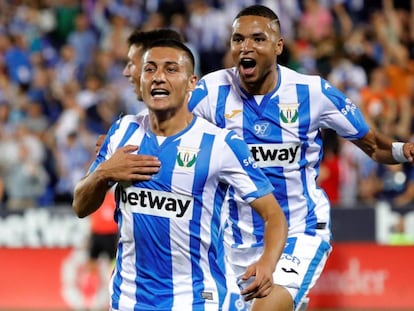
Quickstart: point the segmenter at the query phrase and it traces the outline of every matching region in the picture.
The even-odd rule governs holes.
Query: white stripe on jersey
[[[221,127],[233,130],[247,142],[255,159],[271,181],[275,189],[274,193],[283,209],[288,222],[290,236],[301,233],[314,235],[318,221],[330,224],[329,203],[323,191],[316,186],[316,180],[322,155],[322,145],[321,128],[332,128],[340,135],[349,139],[362,138],[368,132],[368,127],[357,107],[351,101],[326,81],[317,76],[303,75],[278,64],[279,81],[275,89],[261,98],[256,98],[262,102],[257,103],[255,97],[241,89],[236,68],[225,69],[208,74],[200,80],[190,99],[189,106],[194,113]],[[235,194],[236,204],[230,204],[229,217],[230,221],[225,240],[234,247],[242,248],[263,244],[263,223],[253,211],[245,209],[246,204]]]
[[[189,127],[174,136],[167,137],[160,146],[156,137],[149,129],[148,116],[144,115],[134,116],[127,115],[112,126],[96,160],[91,166],[90,171],[95,170],[101,162],[110,157],[119,148],[128,144],[139,145],[139,153],[158,156],[162,164],[160,171],[148,181],[131,183],[120,183],[117,188],[117,219],[120,230],[120,237],[115,272],[112,278],[110,290],[112,308],[120,310],[184,310],[202,308],[206,310],[243,310],[242,301],[236,282],[227,282],[224,273],[224,259],[221,224],[221,211],[228,184],[235,186],[238,195],[247,200],[252,200],[272,192],[273,188],[252,159],[248,147],[240,138],[234,139],[235,134],[227,130],[223,130],[200,118],[195,118]]]

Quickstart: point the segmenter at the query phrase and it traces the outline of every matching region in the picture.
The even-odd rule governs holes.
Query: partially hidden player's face
[[[262,84],[267,80],[274,79],[274,76],[268,75],[272,72],[276,72],[276,60],[278,55],[280,55],[283,49],[283,40],[280,35],[280,30],[276,22],[272,21],[265,17],[248,15],[239,17],[235,20],[232,26],[231,45],[231,53],[233,62],[237,67],[240,74],[240,78],[243,86],[254,84]]]
[[[197,78],[193,73],[193,67],[189,58],[185,52],[175,48],[169,47],[154,47],[147,51],[143,57],[143,64],[141,78],[141,90],[144,101],[150,111],[160,111],[175,110],[186,105],[190,92],[196,87]]]
[[[125,67],[123,71],[123,75],[128,78],[128,79],[134,86],[134,91],[136,94],[138,100],[142,101],[142,95],[140,89],[140,82],[142,62],[143,49],[142,45],[134,44],[130,46],[127,56],[128,58],[128,62]]]

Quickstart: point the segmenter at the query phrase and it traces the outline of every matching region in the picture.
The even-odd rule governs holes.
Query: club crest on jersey
[[[279,104],[280,114],[280,119],[284,124],[289,125],[293,125],[297,123],[299,114],[298,112],[298,108],[299,104],[297,103],[281,103]]]
[[[178,146],[177,161],[177,165],[180,167],[189,169],[193,167],[197,159],[197,155],[199,151],[199,149],[187,147]]]

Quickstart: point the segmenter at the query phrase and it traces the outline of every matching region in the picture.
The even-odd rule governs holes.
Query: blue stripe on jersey
[[[283,167],[268,167],[262,168],[262,170],[271,182],[275,189],[273,192],[284,212],[288,225],[290,224],[290,214],[289,207],[287,186],[285,178],[280,178],[280,176],[284,176],[284,171]],[[282,129],[279,118],[275,118],[275,116],[280,116],[279,97],[280,96],[276,96],[271,100],[273,105],[271,109],[266,112],[266,120],[272,124],[271,133],[268,140],[267,137],[251,137],[245,130],[243,134],[250,138],[246,139],[249,143],[257,143],[263,141],[264,143],[283,142]],[[250,118],[246,115],[243,121],[245,125]],[[270,111],[272,115],[269,114]]]
[[[224,118],[227,98],[230,92],[231,86],[229,85],[221,85],[220,87],[219,85],[218,95],[215,118],[215,124],[220,127],[223,128],[225,127],[225,116]]]
[[[327,241],[321,240],[321,243],[318,248],[315,255],[314,256],[304,277],[303,281],[297,294],[294,301],[294,305],[296,308],[299,302],[303,299],[309,290],[309,287],[311,283],[316,270],[320,263],[322,261],[324,257],[331,248],[331,247]]]
[[[166,191],[171,191],[171,187],[172,173],[174,169],[176,161],[177,148],[181,140],[174,136],[167,137],[161,145],[162,146],[158,145],[157,137],[152,133],[149,135],[145,135],[142,140],[138,154],[148,155],[156,155],[159,159],[162,164],[161,168],[157,174],[153,174],[150,180],[148,181],[141,182],[139,186],[142,187]]]
[[[309,130],[310,121],[311,121],[310,111],[310,107],[309,86],[307,85],[298,84],[296,87],[297,89],[298,102],[300,103],[299,108],[299,138],[302,143],[301,152],[301,158],[299,163],[300,167],[304,168],[307,166],[306,153],[309,143],[307,134]],[[316,231],[315,231],[317,219],[314,210],[316,205],[310,197],[308,187],[305,169],[301,169],[301,178],[303,187],[304,195],[307,201],[308,212],[308,216],[306,219],[306,224],[305,233],[311,235],[315,235]]]
[[[115,268],[116,272],[113,283],[113,293],[111,297],[111,302],[112,300],[111,306],[115,309],[119,310],[119,302],[121,291],[120,292],[120,287],[122,283],[121,270],[122,272],[121,260],[119,259],[120,260],[117,259]],[[122,242],[118,242],[118,247],[117,254],[118,252],[117,258],[123,258],[122,257],[123,253]]]
[[[122,138],[122,139],[117,147],[118,148],[119,148],[125,145],[125,144],[134,133],[135,133],[139,126],[137,123],[131,123],[126,130],[124,135]]]
[[[315,138],[315,142],[319,147],[320,148],[319,155],[319,159],[323,159],[323,154],[324,156],[323,149],[323,141],[322,132],[320,131],[318,131],[317,135]],[[316,171],[316,176],[319,176],[320,168],[321,161],[319,161],[315,164],[314,168]]]
[[[290,215],[288,202],[287,187],[286,183],[284,178],[277,178],[274,176],[283,176],[283,168],[279,167],[273,167],[273,173],[267,172],[271,170],[266,168],[262,168],[262,169],[271,182],[275,189],[273,192],[274,195],[278,201],[285,215],[288,225],[289,227],[290,223]]]
[[[190,99],[188,105],[189,110],[192,112],[199,102],[202,102],[200,101],[208,95],[208,89],[204,80],[199,80],[195,89],[192,91]]]
[[[234,188],[230,186],[229,191],[229,198],[228,202],[229,208],[229,217],[232,221],[232,233],[234,241],[234,243],[238,245],[243,243],[241,232],[240,229],[238,225],[239,219],[239,211],[236,203],[233,198],[234,198]]]
[[[271,92],[264,95],[260,103],[258,104],[254,96],[249,94],[248,92],[241,88],[242,92],[245,94],[246,98],[247,99],[243,99],[243,104],[244,108],[247,104],[254,112],[255,110],[255,114],[251,114],[253,115],[262,116],[265,110],[266,110],[266,106],[271,102],[270,100],[273,95],[277,89],[278,88],[274,88]]]
[[[197,280],[203,280],[204,277],[203,272],[200,268],[200,242],[201,238],[200,236],[202,208],[202,199],[194,200],[194,208],[192,221],[190,221],[190,228],[191,236],[189,244],[190,244],[190,248],[192,267],[193,289],[193,308],[196,308],[201,311],[201,305],[206,301],[202,299],[201,294],[204,290],[204,283]],[[198,154],[197,159],[196,166],[194,170],[194,180],[192,192],[193,196],[197,198],[197,194],[200,190],[198,189],[203,189],[208,175],[210,159],[211,159],[211,151],[214,140],[214,135],[204,134],[200,146],[204,146],[203,147]]]
[[[274,190],[259,168],[256,169],[249,166],[245,168],[247,169],[251,178],[258,187],[257,191],[249,194],[242,198],[245,200],[249,197],[258,197],[269,193]],[[242,163],[242,159],[247,159],[252,157],[249,151],[244,148],[244,141],[238,138],[234,140],[235,132],[229,132],[226,137],[226,141],[231,149],[235,152],[234,153],[239,155],[240,166],[246,166]],[[263,220],[257,212],[253,209],[250,211],[253,224],[253,234],[256,239],[256,243],[260,242],[261,244],[263,240],[264,224]],[[234,201],[231,207],[230,214],[235,216],[238,210],[237,206],[234,208]],[[237,231],[232,234],[239,234],[241,239],[240,231]]]
[[[156,305],[163,308],[168,309],[173,306],[173,296],[169,293],[173,293],[172,266],[171,248],[169,239],[170,231],[170,220],[167,218],[157,217],[141,214],[134,214],[134,239],[137,246],[136,249],[136,284],[147,284],[136,291],[136,299],[137,303],[135,308],[139,310],[141,304],[149,306],[154,304],[154,294],[158,297]],[[153,134],[144,136],[140,146],[139,153],[146,154],[157,154],[162,164],[160,171],[155,175],[152,176],[151,180],[137,183],[135,185],[140,187],[152,189],[161,189],[165,191],[171,191],[171,182],[176,160],[175,156],[180,139],[172,140],[167,138],[161,146],[158,145],[157,138]],[[150,245],[158,245],[158,248],[154,249]],[[158,263],[154,271],[154,261]]]
[[[210,264],[210,270],[216,282],[218,290],[219,300],[219,306],[223,306],[227,291],[225,274],[224,276],[223,272],[226,268],[225,261],[224,248],[224,244],[220,242],[217,245],[217,249],[213,250],[211,244],[209,251],[210,256],[209,260]],[[213,219],[221,219],[220,215],[222,211],[222,207],[225,199],[225,195],[228,188],[228,184],[219,183],[214,199]],[[212,241],[223,241],[223,235],[224,231],[217,224],[211,223],[210,229],[211,231],[211,237]],[[217,272],[217,265],[219,270]]]
[[[253,209],[251,209],[250,212],[253,224],[253,235],[256,239],[256,243],[264,241],[263,240],[264,224],[262,217]],[[240,139],[231,139],[235,134],[231,132],[227,134],[226,141],[232,150],[239,150],[234,153],[241,155],[241,151],[245,149],[243,148],[244,142]],[[256,197],[269,193],[269,188],[265,186],[262,182],[264,176],[260,174],[250,174],[251,179],[253,180],[256,185],[263,185],[263,187],[258,186],[258,189],[254,195]],[[241,159],[246,159],[252,155],[248,154],[244,154],[243,156],[239,156],[240,165],[244,166]],[[234,215],[238,210],[237,206],[232,205],[231,208],[236,211],[230,211],[231,215]],[[240,231],[234,232],[239,235],[238,239],[241,239]],[[246,199],[252,195],[251,193],[241,199]],[[256,169],[259,170],[259,168]]]
[[[243,139],[249,144],[268,143],[270,138],[270,142],[277,141],[283,142],[282,131],[278,119],[274,118],[280,114],[279,106],[277,104],[279,100],[278,95],[273,98],[267,98],[269,102],[267,105],[273,104],[271,109],[264,111],[263,122],[267,122],[271,123],[271,133],[269,137],[256,135],[254,130],[256,124],[262,121],[256,114],[252,106],[247,104],[247,100],[241,97],[243,100]],[[275,189],[273,192],[284,212],[289,225],[289,210],[287,196],[287,186],[284,178],[280,178],[283,174],[283,167],[277,167],[265,168],[267,167],[261,169],[266,175]],[[261,233],[260,235],[255,235],[258,241],[264,232],[263,222],[259,215],[252,209],[252,216],[254,228],[253,232],[254,234]],[[232,217],[236,216],[237,210],[237,206],[234,207],[230,206],[231,210],[233,210]],[[271,111],[272,115],[271,115],[266,111]],[[263,99],[262,102],[264,104]]]
[[[257,190],[246,195],[242,198],[245,200],[250,197],[254,197],[256,198],[267,194],[273,191],[273,187],[265,177],[262,171],[260,171],[259,167],[255,167],[254,164],[250,160],[254,160],[249,150],[245,148],[245,144],[244,140],[240,138],[240,136],[236,135],[235,132],[231,131],[226,136],[225,140],[229,147],[237,157],[239,161],[241,167],[244,167],[251,179],[257,187]],[[243,161],[247,160],[249,159],[249,165],[246,165]]]
[[[169,219],[140,214],[133,214],[134,226],[134,238],[136,246],[136,274],[135,281],[137,285],[142,283],[142,287],[137,287],[135,295],[136,299],[135,310],[140,310],[145,306],[152,306],[167,310],[171,308],[173,304],[173,297],[171,294],[173,291],[172,274],[171,253],[170,240],[167,238],[170,232]],[[159,299],[154,302],[154,295]],[[156,244],[159,247],[149,247]],[[155,268],[154,262],[158,263]]]
[[[120,239],[118,244],[117,251],[116,265],[115,268],[116,273],[114,277],[113,288],[113,293],[111,297],[111,302],[112,300],[111,306],[115,309],[119,309],[119,301],[121,292],[120,288],[122,281],[121,273],[122,269],[121,260],[123,253],[123,244]],[[119,210],[119,201],[120,200],[116,199],[117,205],[115,213],[116,221],[118,223],[118,227],[121,228],[123,220],[121,212]],[[115,190],[115,196],[119,198],[119,187],[117,186]]]
[[[260,241],[260,245],[262,245],[264,240],[264,236],[263,234],[265,230],[263,218],[253,209],[252,210],[252,214],[253,230],[253,234],[256,239],[256,243],[259,243]]]

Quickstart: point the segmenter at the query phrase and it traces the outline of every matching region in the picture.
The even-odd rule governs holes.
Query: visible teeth
[[[152,90],[151,93],[152,96],[164,96],[169,95],[169,92],[167,90],[161,89],[154,89],[156,90]]]

